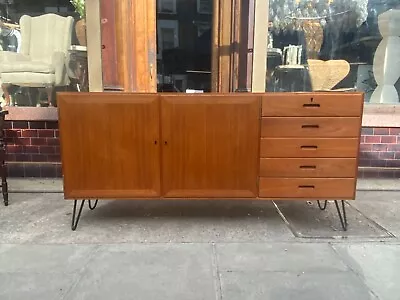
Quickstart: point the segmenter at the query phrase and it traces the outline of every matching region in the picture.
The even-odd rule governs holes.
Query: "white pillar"
[[[371,97],[370,103],[399,103],[399,95],[394,85],[400,77],[400,10],[396,9],[397,10],[390,10],[381,14],[378,18],[379,29],[383,38],[376,51],[374,59],[373,68],[375,79],[378,85]]]
[[[268,27],[269,5],[269,0],[255,0],[254,31],[253,61],[252,84],[252,92],[265,92],[266,84],[267,53],[267,47]]]

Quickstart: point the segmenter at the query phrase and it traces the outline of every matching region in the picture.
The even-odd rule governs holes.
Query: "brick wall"
[[[365,178],[369,177],[386,178],[400,178],[400,128],[363,128],[362,133],[360,149],[360,160],[359,164],[360,176]]]
[[[7,161],[9,177],[42,177],[46,178],[57,177],[61,177],[61,171],[58,122],[56,121],[8,121],[6,124],[5,134],[7,146]]]
[[[58,125],[57,121],[46,122],[40,121],[7,121],[5,133],[7,144],[7,160],[10,177],[61,177],[61,169]],[[359,176],[363,178],[400,178],[400,128],[363,128],[360,147]]]

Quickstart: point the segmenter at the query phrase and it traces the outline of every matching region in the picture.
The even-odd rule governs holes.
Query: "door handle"
[[[313,185],[299,185],[298,188],[303,189],[315,189],[315,186]]]
[[[306,129],[318,129],[320,126],[317,124],[306,124],[301,126],[303,127],[301,128]]]
[[[304,165],[300,166],[300,169],[316,169],[316,166],[314,165]]]
[[[301,149],[304,150],[317,150],[318,148],[318,146],[314,145],[305,145],[301,146]]]
[[[320,108],[320,104],[316,103],[307,103],[302,105],[304,106],[302,107],[307,108]]]

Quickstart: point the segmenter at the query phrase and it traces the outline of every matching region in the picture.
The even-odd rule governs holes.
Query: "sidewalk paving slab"
[[[222,299],[231,300],[294,300],[374,300],[378,300],[359,279],[357,276],[350,272],[333,272],[327,273],[311,272],[307,273],[265,272],[241,272],[225,273],[221,273],[222,291]]]
[[[329,244],[285,243],[258,244],[248,243],[233,243],[231,244],[217,244],[216,248],[219,270],[226,272],[262,272],[266,271],[275,272],[323,272],[348,271],[349,269],[339,258],[335,252]]]
[[[363,214],[378,223],[393,234],[398,237],[400,237],[400,192],[359,192],[358,195],[359,201],[350,202],[350,205],[363,212]]]
[[[207,244],[167,244],[137,245],[122,245],[101,247],[87,267],[78,284],[65,299],[78,300],[82,299],[89,300],[147,299],[178,300],[203,300],[216,299],[216,288],[213,273],[213,257],[212,246]]]
[[[333,247],[341,257],[366,283],[381,300],[400,300],[400,244],[353,244],[349,245],[339,244],[341,245],[335,244]]]
[[[180,242],[206,242],[265,241],[278,239],[282,240],[293,239],[293,235],[281,218],[271,202],[247,201],[199,201],[195,202],[183,201],[100,201],[96,210],[90,211],[86,206],[83,211],[77,231],[73,233],[70,228],[71,224],[73,201],[62,200],[62,194],[14,194],[14,202],[7,208],[0,208],[0,240],[6,243],[95,243]]]

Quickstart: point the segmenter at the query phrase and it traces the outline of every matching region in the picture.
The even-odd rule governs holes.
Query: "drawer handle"
[[[315,186],[313,185],[299,185],[298,188],[303,189],[315,189]]]
[[[316,103],[307,103],[302,105],[304,106],[302,107],[307,108],[320,108],[320,104]]]
[[[304,165],[300,166],[300,169],[316,169],[316,166],[314,165]]]
[[[301,149],[304,150],[317,150],[318,148],[318,146],[314,145],[305,145],[301,146]]]
[[[318,124],[305,124],[307,125],[302,125],[302,128],[306,129],[310,128],[311,129],[316,129],[320,127]]]

